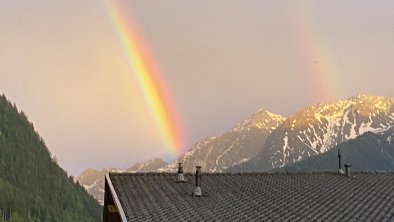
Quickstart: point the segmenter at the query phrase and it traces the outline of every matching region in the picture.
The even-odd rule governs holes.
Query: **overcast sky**
[[[170,0],[163,1],[149,0],[118,1],[124,13],[130,16],[158,68],[162,74],[176,109],[185,134],[188,147],[205,137],[222,133],[261,108],[287,116],[310,104],[347,98],[362,93],[394,96],[394,1],[389,0],[371,1],[315,1],[238,0],[198,1]],[[170,160],[154,122],[148,114],[141,92],[133,85],[136,81],[115,32],[107,15],[106,9],[101,1],[6,0],[0,2],[0,91],[25,112],[60,163],[70,173],[77,176],[84,168],[128,167],[139,161],[160,156]]]

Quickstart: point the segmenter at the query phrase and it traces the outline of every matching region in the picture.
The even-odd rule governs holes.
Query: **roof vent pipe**
[[[345,174],[344,173],[342,169],[341,158],[341,152],[338,148],[338,159],[339,165],[338,174],[343,175],[341,174]]]
[[[349,177],[351,176],[350,169],[351,165],[349,164],[345,164],[346,176]]]
[[[185,177],[184,179],[183,168],[182,163],[178,163],[179,167],[178,165],[178,173],[177,182],[186,182]]]
[[[195,183],[195,188],[193,194],[195,196],[200,197],[202,196],[201,187],[201,166],[196,166]]]

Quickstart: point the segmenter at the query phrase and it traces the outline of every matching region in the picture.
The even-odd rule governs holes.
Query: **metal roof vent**
[[[351,176],[350,169],[351,165],[349,164],[345,164],[346,176],[349,177]]]
[[[182,163],[178,163],[179,167],[178,165],[178,174],[176,182],[186,182],[183,172],[183,168]]]
[[[202,196],[201,187],[201,166],[196,166],[195,183],[195,188],[193,194],[193,196],[201,197]]]
[[[338,172],[340,175],[344,174],[343,169],[342,171],[341,158],[341,152],[338,148],[338,155],[339,167]]]

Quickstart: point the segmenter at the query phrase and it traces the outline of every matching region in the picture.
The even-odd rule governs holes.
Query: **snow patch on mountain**
[[[181,155],[177,160],[160,169],[161,172],[174,172],[177,170],[178,162],[182,162],[184,167],[184,171],[189,172],[194,172],[196,164],[197,165],[201,166],[203,171],[210,172],[220,172],[238,163],[248,160],[256,155],[260,150],[269,134],[279,126],[285,119],[283,116],[261,109],[260,110],[221,135],[207,138],[193,145],[190,150]]]
[[[330,103],[320,103],[316,105],[311,105],[306,107],[283,122],[268,138],[260,153],[245,164],[250,164],[249,168],[253,170],[253,165],[259,165],[264,168],[257,170],[268,170],[271,168],[281,167],[301,160],[310,156],[326,152],[335,146],[348,140],[353,139],[367,132],[378,132],[386,129],[394,124],[394,98],[388,98],[381,96],[357,95],[346,100],[342,100]],[[258,162],[267,162],[261,164]]]
[[[390,145],[394,140],[394,135],[390,135],[392,136],[389,136],[386,140]]]

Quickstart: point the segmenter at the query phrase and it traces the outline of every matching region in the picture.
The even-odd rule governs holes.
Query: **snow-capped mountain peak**
[[[269,136],[259,155],[243,165],[258,165],[257,170],[268,170],[274,168],[281,167],[296,162],[311,156],[326,152],[335,146],[348,140],[353,139],[367,132],[376,132],[383,131],[394,125],[394,98],[389,98],[381,96],[362,95],[358,95],[345,100],[328,103],[321,103],[305,107],[303,110],[290,117]]]
[[[252,115],[247,119],[236,125],[232,130],[233,131],[242,131],[246,129],[255,128],[270,130],[272,130],[279,126],[279,124],[283,122],[286,118],[278,114],[275,114],[266,110],[262,109],[260,109],[260,110]]]
[[[220,172],[227,168],[232,166],[235,164],[247,161],[258,153],[268,135],[286,119],[282,116],[262,109],[257,112],[228,131],[219,136],[209,137],[193,145],[191,149],[182,155],[175,161],[160,169],[160,171],[175,172],[177,168],[177,163],[180,162],[184,163],[184,170],[190,172],[195,170],[195,166],[200,165],[204,171],[211,172]]]

